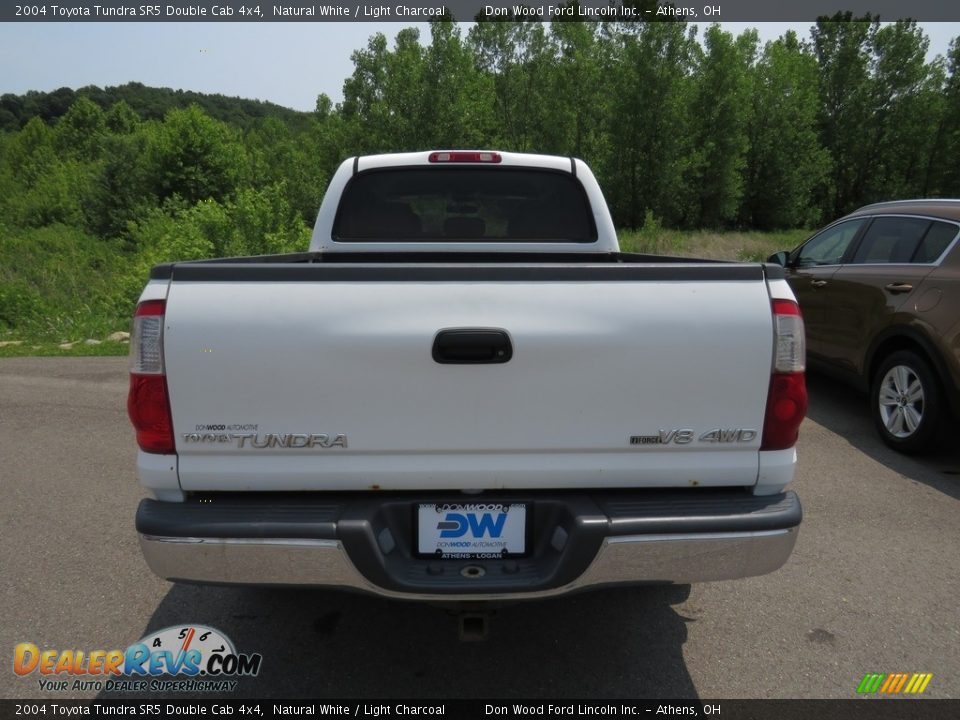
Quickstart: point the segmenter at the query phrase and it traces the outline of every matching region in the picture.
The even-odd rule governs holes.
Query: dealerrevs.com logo
[[[200,625],[171,626],[147,635],[124,650],[106,650],[41,649],[34,643],[27,642],[19,643],[14,650],[13,671],[23,677],[37,676],[38,690],[45,691],[166,692],[227,692],[235,690],[241,677],[253,677],[259,673],[262,661],[261,654],[238,653],[228,637],[216,629]]]

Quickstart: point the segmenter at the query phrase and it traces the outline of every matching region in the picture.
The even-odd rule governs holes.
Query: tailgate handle
[[[498,364],[508,362],[512,356],[512,347],[509,336],[504,330],[494,329],[451,329],[438,332],[433,343],[432,354],[434,360],[441,364]]]

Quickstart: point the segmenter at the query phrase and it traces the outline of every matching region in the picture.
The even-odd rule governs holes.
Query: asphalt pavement
[[[852,698],[865,672],[932,672],[925,697],[960,699],[960,446],[920,460],[889,451],[874,434],[863,397],[827,379],[810,377],[811,409],[801,431],[798,472],[792,487],[799,494],[806,513],[794,554],[783,570],[759,578],[678,587],[615,589],[505,607],[495,613],[487,642],[461,643],[454,618],[435,607],[338,592],[186,586],[156,579],[143,562],[132,522],[136,505],[144,495],[135,478],[134,438],[125,414],[126,358],[16,358],[0,360],[0,570],[0,698],[89,698],[97,691],[40,692],[36,673],[22,678],[12,672],[13,647],[22,641],[53,649],[107,650],[126,647],[147,633],[178,624],[199,623],[220,629],[244,652],[262,653],[261,675],[243,681],[235,697],[458,697],[699,698]]]

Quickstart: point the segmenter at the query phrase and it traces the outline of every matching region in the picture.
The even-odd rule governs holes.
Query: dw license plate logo
[[[470,559],[494,558],[525,554],[526,548],[527,505],[523,503],[480,503],[470,504],[438,503],[434,504],[420,504],[418,508],[418,552],[422,555],[431,555],[443,558]]]

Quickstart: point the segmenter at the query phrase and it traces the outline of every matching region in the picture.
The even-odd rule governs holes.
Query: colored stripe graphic
[[[909,673],[900,673],[897,682],[892,686],[890,692],[893,693],[900,693],[904,685],[909,677]]]
[[[867,673],[864,677],[857,689],[856,692],[865,694],[877,692],[885,677],[885,674],[877,673]]]
[[[862,694],[880,693],[885,694],[921,694],[925,691],[933,676],[929,673],[894,673],[890,674],[878,673],[866,673],[855,691]]]
[[[888,693],[891,689],[896,683],[899,678],[899,674],[893,673],[894,674],[887,675],[886,679],[878,692],[882,693]]]
[[[932,678],[932,674],[927,673],[918,674],[914,673],[904,692],[911,694],[918,694],[923,693]]]

